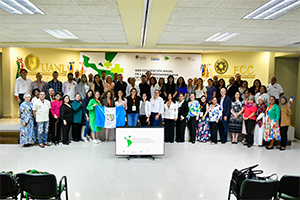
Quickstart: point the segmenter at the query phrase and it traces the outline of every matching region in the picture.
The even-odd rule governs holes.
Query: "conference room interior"
[[[229,0],[48,0],[0,1],[0,165],[0,171],[12,171],[16,174],[33,169],[54,174],[58,182],[63,175],[67,177],[69,199],[173,199],[193,200],[198,199],[227,199],[230,182],[234,169],[241,169],[257,164],[257,169],[263,170],[262,177],[276,173],[279,181],[283,175],[300,175],[300,114],[300,1],[259,0],[251,1]],[[126,150],[122,154],[117,153],[117,144],[118,131],[126,136],[138,134],[139,131],[132,131],[127,127],[111,129],[109,133],[109,142],[105,142],[105,130],[100,131],[99,138],[102,142],[97,145],[87,142],[72,142],[68,145],[47,146],[42,149],[37,145],[27,148],[19,144],[20,132],[20,120],[19,105],[13,93],[20,59],[23,67],[28,71],[27,78],[34,81],[38,72],[43,76],[42,81],[51,82],[53,70],[59,73],[58,81],[66,82],[71,63],[73,72],[77,70],[85,74],[100,74],[101,70],[106,70],[108,74],[121,73],[126,81],[128,77],[135,77],[137,86],[141,81],[139,77],[149,71],[157,78],[174,74],[175,80],[182,75],[187,83],[188,78],[202,78],[207,86],[207,80],[214,77],[223,78],[228,86],[230,77],[240,74],[242,80],[247,80],[250,88],[255,79],[259,79],[263,85],[268,86],[272,77],[276,77],[278,83],[283,87],[285,96],[289,99],[293,96],[291,123],[288,133],[288,143],[285,151],[280,151],[276,148],[269,151],[262,147],[247,148],[241,142],[243,136],[239,133],[239,143],[235,145],[231,144],[231,133],[228,133],[227,143],[214,145],[197,142],[193,145],[189,142],[189,130],[186,126],[185,143],[165,143],[161,141],[162,153],[154,155],[155,160],[142,156],[126,159]],[[158,129],[147,126],[145,131],[140,127],[135,128],[144,134],[163,133],[163,123]],[[122,134],[122,143],[127,144]],[[85,131],[82,127],[82,137]],[[231,199],[236,199],[232,193]],[[66,199],[63,192],[62,199]]]

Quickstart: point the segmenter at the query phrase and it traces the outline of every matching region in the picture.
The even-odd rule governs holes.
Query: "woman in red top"
[[[59,144],[61,132],[60,131],[61,127],[60,112],[60,108],[62,104],[61,95],[61,93],[60,92],[56,92],[54,96],[55,100],[54,99],[51,103],[51,127],[53,127],[53,130],[51,136],[50,134],[50,139],[51,139],[54,145],[55,145]]]
[[[246,128],[247,136],[246,140],[247,142],[243,144],[248,146],[249,149],[252,146],[253,142],[253,138],[252,131],[255,125],[256,116],[255,116],[257,109],[256,105],[254,102],[254,96],[252,95],[250,95],[246,104],[244,108],[244,117]]]

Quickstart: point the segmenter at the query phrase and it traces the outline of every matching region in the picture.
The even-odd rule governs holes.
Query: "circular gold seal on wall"
[[[228,64],[226,60],[224,59],[221,59],[217,60],[214,66],[216,72],[220,74],[224,74],[228,69]]]
[[[25,64],[27,68],[28,69],[32,71],[37,70],[40,65],[40,61],[37,55],[33,54],[30,54],[26,56],[25,60]]]

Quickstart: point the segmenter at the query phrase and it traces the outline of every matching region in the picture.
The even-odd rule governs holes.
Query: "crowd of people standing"
[[[135,77],[128,78],[126,83],[123,79],[123,75],[115,73],[112,77],[102,70],[101,75],[79,75],[79,71],[75,71],[75,79],[72,73],[67,74],[68,80],[63,83],[58,80],[58,72],[53,72],[53,79],[47,83],[42,80],[42,75],[37,73],[35,82],[28,79],[26,69],[21,69],[20,76],[16,81],[14,94],[20,105],[21,126],[20,135],[20,143],[26,146],[30,146],[37,142],[41,148],[52,144],[56,145],[61,142],[66,145],[70,144],[69,132],[72,126],[72,140],[76,142],[83,141],[91,141],[96,144],[100,143],[98,135],[102,128],[95,126],[95,107],[99,105],[107,107],[123,106],[126,112],[127,126],[131,127],[138,126],[138,122],[144,127],[149,125],[153,127],[160,126],[163,122],[165,130],[165,142],[185,142],[185,126],[188,125],[190,136],[189,143],[210,141],[213,146],[218,143],[217,134],[219,130],[220,142],[224,144],[227,142],[228,132],[232,133],[231,144],[238,144],[238,135],[243,134],[242,143],[250,148],[252,146],[262,146],[264,141],[269,142],[266,149],[273,149],[275,140],[281,140],[280,150],[285,150],[287,139],[287,132],[290,125],[291,104],[285,96],[282,87],[277,82],[275,77],[271,78],[271,83],[266,86],[262,85],[259,79],[254,80],[252,87],[248,88],[248,82],[241,80],[241,75],[237,74],[229,79],[227,87],[224,79],[220,79],[216,76],[207,80],[207,86],[204,86],[204,81],[200,78],[189,78],[186,84],[184,77],[179,77],[176,82],[173,76],[169,75],[166,82],[162,77],[157,80],[149,71],[141,77],[141,82],[137,86]],[[105,142],[109,141],[109,129],[105,129]],[[84,124],[86,125],[82,138],[81,131]]]

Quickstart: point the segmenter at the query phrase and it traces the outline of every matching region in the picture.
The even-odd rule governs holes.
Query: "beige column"
[[[300,60],[299,58],[298,65],[298,78],[296,87],[297,89],[297,95],[295,95],[294,99],[294,103],[296,107],[296,113],[293,113],[296,115],[295,122],[295,126],[296,128],[295,133],[295,137],[300,138],[300,92],[299,87],[300,89]]]

